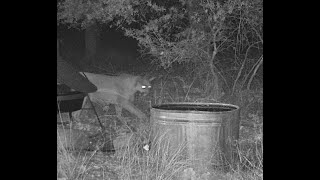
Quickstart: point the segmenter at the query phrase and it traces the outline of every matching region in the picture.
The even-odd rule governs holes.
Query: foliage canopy
[[[166,68],[172,66],[173,62],[184,63],[189,62],[199,64],[203,64],[202,68],[209,67],[209,71],[217,80],[219,72],[228,72],[224,65],[218,67],[217,63],[219,54],[229,54],[229,56],[235,57],[233,61],[238,71],[234,77],[238,81],[242,76],[247,81],[250,73],[255,72],[259,68],[263,61],[263,0],[62,0],[58,5],[58,23],[68,24],[71,26],[85,28],[93,22],[98,22],[107,24],[120,28],[124,31],[126,36],[132,37],[138,40],[142,52],[152,58],[151,59]],[[257,56],[253,57],[253,63],[248,63],[248,57],[253,50],[258,50]]]

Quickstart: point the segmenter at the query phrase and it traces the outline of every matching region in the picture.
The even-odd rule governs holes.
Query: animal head
[[[154,77],[149,78],[147,77],[138,77],[138,78],[135,85],[136,91],[142,93],[140,94],[146,95],[148,94],[152,86],[151,87],[151,82],[156,78]]]

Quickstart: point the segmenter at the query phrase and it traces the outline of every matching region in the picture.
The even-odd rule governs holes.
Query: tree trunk
[[[85,56],[84,61],[85,59],[85,64],[89,64],[90,65],[94,63],[95,55],[96,55],[97,37],[97,25],[96,23],[92,23],[91,25],[86,28],[85,33]]]

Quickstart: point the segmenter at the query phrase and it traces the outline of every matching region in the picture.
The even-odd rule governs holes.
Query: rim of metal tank
[[[188,112],[197,113],[195,112],[202,113],[210,113],[214,112],[215,113],[219,113],[230,112],[235,111],[240,109],[240,107],[236,105],[224,103],[200,103],[198,102],[194,103],[186,102],[182,102],[180,103],[166,103],[152,106],[151,110],[155,111],[163,111],[168,112],[172,111],[182,113]],[[181,106],[200,106],[197,108],[176,108],[174,107]],[[213,111],[214,106],[218,106],[223,110],[217,111]],[[212,110],[208,110],[211,108],[212,108]]]

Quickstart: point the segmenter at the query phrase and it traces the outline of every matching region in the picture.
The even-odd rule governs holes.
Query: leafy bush
[[[190,65],[200,77],[204,73],[210,73],[214,86],[215,98],[220,96],[222,86],[225,90],[234,91],[237,86],[249,88],[263,61],[262,49],[263,41],[263,0],[210,0],[206,1],[200,0],[164,0],[109,0],[83,1],[65,0],[58,3],[58,23],[64,23],[79,27],[85,28],[93,22],[98,22],[108,24],[122,29],[128,37],[132,37],[138,40],[142,53],[148,57],[149,59],[165,68],[171,67],[177,63]],[[222,81],[223,85],[218,81]]]

